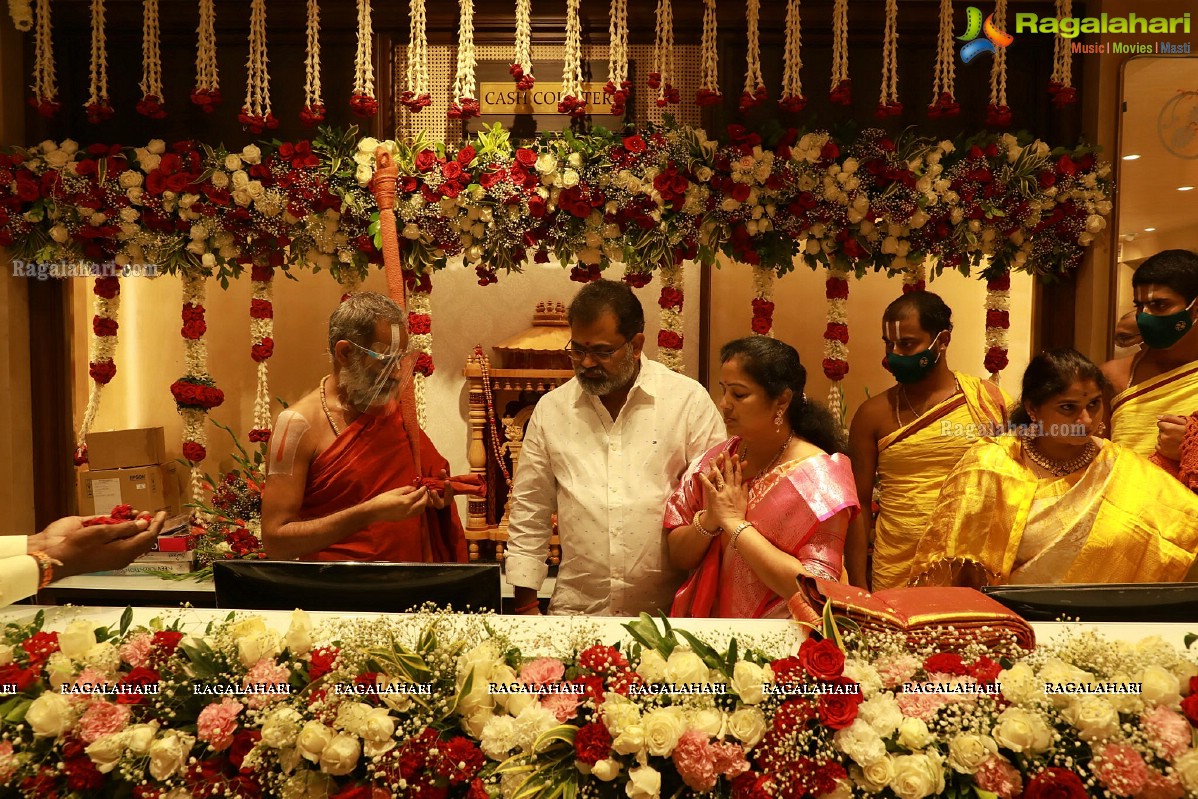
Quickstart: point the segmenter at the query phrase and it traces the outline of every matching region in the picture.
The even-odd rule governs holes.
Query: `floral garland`
[[[991,88],[985,123],[989,126],[1006,128],[1010,126],[1013,116],[1007,100],[1007,71],[1006,46],[995,47],[990,78]],[[995,9],[991,17],[993,24],[987,23],[988,27],[992,27],[995,34],[1005,37],[1008,45],[1014,38],[1005,33],[1007,14],[1007,0],[996,0]]]
[[[723,99],[719,87],[718,58],[718,21],[716,0],[704,0],[704,11],[701,41],[700,85],[697,91],[695,101],[698,106],[718,105]]]
[[[98,124],[112,118],[114,111],[110,103],[108,93],[107,64],[105,22],[106,18],[104,0],[91,0],[91,49],[89,71],[89,97],[84,106],[88,121],[93,124]]]
[[[431,313],[432,309],[431,296],[432,287],[430,276],[426,274],[418,276],[413,272],[405,271],[405,281],[408,287],[408,315],[409,349],[417,352],[413,368],[414,391],[417,407],[417,420],[422,429],[427,426],[426,388],[427,382],[435,370],[432,353]]]
[[[828,304],[826,328],[824,334],[824,358],[822,364],[824,374],[831,382],[829,393],[829,409],[838,421],[843,417],[843,389],[840,384],[849,371],[848,350],[849,332],[847,322],[847,304],[849,293],[848,270],[834,266],[828,268],[828,275],[825,281],[825,294]]]
[[[579,15],[580,0],[567,0],[564,55],[562,77],[562,97],[558,105],[558,113],[581,119],[587,112],[587,103],[582,91],[581,25]]]
[[[937,118],[943,116],[957,116],[960,112],[960,107],[955,98],[955,63],[956,53],[953,37],[953,25],[952,0],[941,0],[940,4],[937,52],[933,84],[933,101],[927,108],[928,117]]]
[[[410,34],[407,50],[407,65],[406,86],[399,99],[400,103],[413,113],[417,113],[432,104],[429,87],[426,0],[410,0],[409,21]]]
[[[1001,372],[1008,366],[1008,332],[1010,325],[1010,273],[1004,270],[1000,275],[987,281],[985,305],[986,312],[985,347],[984,365],[992,380],[997,383]]]
[[[252,134],[261,134],[264,130],[277,128],[278,121],[271,111],[270,92],[270,82],[268,64],[266,30],[266,13],[265,0],[251,0],[250,32],[248,36],[249,46],[249,55],[247,63],[247,79],[245,100],[237,118]]]
[[[624,114],[632,86],[628,78],[628,15],[627,0],[610,0],[609,21],[609,58],[608,69],[609,79],[604,88],[604,94],[610,98],[610,113],[614,116],[620,116]]]
[[[675,75],[674,50],[674,20],[672,0],[658,0],[655,18],[655,40],[653,52],[653,69],[648,76],[648,86],[656,91],[657,95],[655,102],[660,109],[670,104],[680,103],[680,93],[673,83]]]
[[[1061,107],[1077,102],[1078,93],[1072,82],[1072,54],[1071,41],[1058,33],[1054,40],[1054,48],[1053,69],[1049,84],[1049,91],[1054,106]],[[1072,0],[1056,0],[1056,18],[1061,19],[1072,16]]]
[[[361,292],[362,281],[362,277],[359,271],[355,268],[340,268],[333,272],[334,277],[343,291],[339,301],[343,302],[351,296]]]
[[[37,0],[36,15],[33,94],[29,102],[37,111],[40,116],[48,119],[53,117],[61,106],[58,97],[53,49],[52,26],[49,0]]]
[[[208,371],[208,351],[204,336],[207,330],[204,306],[207,276],[200,273],[184,272],[181,276],[183,301],[181,334],[185,344],[185,375],[173,383],[170,388],[183,422],[182,456],[191,464],[191,497],[199,497],[202,478],[199,464],[207,457],[205,423],[209,411],[223,403],[225,395],[215,384]]]
[[[139,87],[143,95],[136,105],[137,112],[151,119],[163,119],[167,115],[162,84],[159,6],[159,0],[143,0],[143,21],[142,44],[143,75]]]
[[[222,100],[219,85],[219,75],[216,54],[215,23],[215,0],[199,0],[199,21],[197,29],[196,72],[196,82],[190,94],[191,102],[207,113],[211,113]]]
[[[301,123],[308,127],[324,122],[326,111],[322,96],[320,42],[320,19],[319,0],[308,0],[306,14],[305,89],[305,104],[300,113]]]
[[[256,390],[253,421],[253,426],[247,435],[251,443],[269,442],[271,431],[271,423],[268,363],[274,352],[273,325],[274,312],[272,298],[274,268],[270,266],[252,266],[251,271],[251,295],[250,318],[251,357],[256,365]]]
[[[661,280],[662,285],[658,302],[661,309],[660,326],[658,337],[658,362],[676,372],[683,373],[684,319],[683,313],[684,301],[684,268],[680,262],[662,267]]]
[[[535,84],[535,77],[533,73],[531,46],[531,0],[516,0],[516,19],[513,62],[509,67],[509,72],[514,80],[518,91],[529,91]]]
[[[747,46],[745,82],[738,105],[739,110],[743,113],[766,101],[768,96],[762,75],[760,57],[760,0],[747,0],[746,16],[748,41]]]
[[[902,105],[899,101],[897,60],[898,46],[898,7],[897,0],[886,0],[886,16],[883,40],[881,94],[875,113],[875,118],[882,119],[902,115]]]
[[[829,98],[833,104],[847,107],[852,105],[851,82],[848,67],[848,25],[847,0],[834,0],[833,13],[833,60]]]
[[[354,66],[354,85],[350,103],[351,109],[355,116],[365,119],[373,118],[378,109],[378,103],[375,94],[372,48],[373,37],[372,20],[372,12],[370,0],[357,0],[357,43]]]
[[[905,294],[926,290],[927,277],[925,264],[923,262],[905,268],[902,273],[902,280],[903,284],[902,291]]]
[[[751,329],[754,334],[774,337],[773,330],[773,318],[775,307],[773,300],[774,285],[777,275],[775,269],[758,266],[753,267],[752,271],[753,279],[753,292]]]
[[[31,0],[9,0],[8,7],[11,18],[15,28],[21,32],[27,32],[33,28],[33,13]]]
[[[481,106],[476,96],[477,92],[476,70],[477,64],[474,43],[474,30],[473,26],[474,8],[473,0],[459,0],[458,48],[456,73],[451,96],[455,98],[448,111],[448,118],[465,120],[477,117],[481,112]]]
[[[788,0],[785,27],[784,63],[781,93],[779,104],[780,110],[796,113],[802,111],[806,104],[801,82],[802,52],[800,0]]]
[[[87,438],[98,411],[103,388],[112,380],[117,371],[114,359],[117,342],[120,285],[118,277],[112,276],[96,277],[93,288],[94,300],[94,313],[92,323],[93,335],[89,360],[89,375],[92,381],[87,404],[78,434],[74,462],[76,466],[88,463]]]

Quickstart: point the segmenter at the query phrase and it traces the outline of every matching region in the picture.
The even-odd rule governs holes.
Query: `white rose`
[[[152,777],[156,780],[165,780],[182,770],[186,763],[195,740],[193,736],[176,731],[170,730],[151,744],[149,748],[149,770]]]
[[[654,799],[660,795],[661,785],[661,774],[650,766],[645,765],[631,769],[628,774],[629,779],[625,789],[630,799]]]
[[[84,663],[106,673],[114,673],[120,668],[120,659],[119,650],[112,643],[98,643],[91,647],[83,657]]]
[[[578,172],[572,169],[568,169],[561,173],[558,179],[558,184],[565,188],[572,188],[578,185],[580,179]]]
[[[922,753],[896,757],[894,765],[894,774],[889,787],[902,799],[918,799],[941,792],[944,787],[944,778],[940,764]]]
[[[250,179],[247,173],[241,170],[234,171],[231,179],[233,190],[243,190],[248,186]]]
[[[656,650],[643,652],[640,662],[635,671],[646,683],[658,683],[663,681],[665,676],[666,662]]]
[[[887,737],[896,731],[903,720],[903,714],[895,698],[889,693],[877,695],[861,704],[859,708],[858,716],[871,726],[880,736]]]
[[[479,737],[481,751],[493,760],[501,761],[507,758],[518,743],[516,723],[512,717],[504,715],[490,717],[485,724]]]
[[[126,730],[124,744],[129,751],[135,755],[140,756],[147,756],[159,728],[158,722],[149,722],[151,723],[133,725]]]
[[[44,158],[47,164],[54,168],[61,168],[70,160],[71,155],[63,150],[59,149],[45,154]]]
[[[733,670],[732,679],[729,684],[731,688],[740,698],[743,703],[750,705],[759,704],[764,699],[763,686],[766,681],[763,669],[759,666],[749,661],[742,661],[736,663]]]
[[[302,718],[298,712],[292,708],[284,707],[273,711],[265,720],[262,727],[262,744],[274,749],[282,749],[294,746],[302,728]]]
[[[997,678],[997,682],[1001,687],[1001,691],[1004,697],[1016,704],[1024,704],[1044,696],[1042,680],[1037,679],[1035,672],[1025,663],[1019,661],[1010,669],[1001,671]]]
[[[13,646],[8,644],[0,644],[0,666],[7,666],[13,662]]]
[[[296,746],[303,757],[313,763],[319,762],[322,753],[335,734],[333,729],[318,721],[313,720],[306,723],[298,735]]]
[[[1138,681],[1142,683],[1141,692],[1144,700],[1151,703],[1163,705],[1170,708],[1176,708],[1180,701],[1180,684],[1176,676],[1169,671],[1157,665],[1150,665],[1143,670]]]
[[[234,172],[241,169],[243,165],[240,157],[236,154],[228,154],[224,161],[224,166],[227,171]]]
[[[151,153],[160,155],[165,153],[166,145],[163,139],[152,139],[147,145],[146,149]]]
[[[59,632],[58,638],[60,650],[68,657],[74,660],[80,660],[96,643],[94,628],[90,622],[81,619],[71,622],[65,631]]]
[[[764,736],[768,728],[766,720],[762,712],[756,708],[746,707],[734,711],[728,718],[728,732],[735,738],[751,748],[757,745]]]
[[[898,743],[910,750],[922,749],[931,744],[934,739],[925,722],[918,718],[904,718],[898,727]]]
[[[69,233],[66,227],[61,224],[55,224],[50,231],[50,235],[53,240],[58,243],[65,243],[69,237]]]
[[[251,144],[245,146],[241,153],[241,158],[249,164],[258,164],[261,159],[261,150],[255,145]]]
[[[481,712],[489,712],[494,709],[496,696],[490,693],[490,684],[487,677],[481,678],[477,674],[471,684],[471,690],[467,693],[459,696],[458,711],[464,715],[471,715]]]
[[[228,186],[230,182],[228,172],[218,171],[213,172],[209,179],[214,186],[218,188],[224,188]]]
[[[619,735],[613,739],[612,748],[616,753],[627,755],[639,755],[645,748],[646,743],[644,729],[639,723],[628,727]]]
[[[367,165],[359,165],[355,171],[355,178],[361,187],[369,184],[372,178],[373,173],[371,167]]]
[[[682,735],[686,730],[686,721],[685,716],[681,708],[676,706],[650,711],[644,718],[643,725],[648,752],[652,755],[665,757],[670,755]]]
[[[139,187],[134,187],[126,190],[126,195],[132,204],[141,204],[144,193],[143,189]]]
[[[998,744],[1017,753],[1029,752],[1034,753],[1047,751],[1051,744],[1052,732],[1042,719],[1038,716],[1018,707],[1012,707],[1005,710],[1000,714],[992,731],[993,737]]]
[[[489,682],[493,668],[502,661],[502,654],[498,645],[492,640],[488,640],[471,649],[459,658],[457,669],[457,676],[459,685],[463,684],[468,674],[474,673],[474,684]]]
[[[237,640],[240,661],[247,669],[264,659],[274,659],[282,650],[282,643],[278,634],[270,630],[265,631],[243,637]]]
[[[888,786],[894,776],[894,758],[887,755],[862,768],[862,786],[872,793],[878,793]]]
[[[640,723],[641,717],[639,706],[627,698],[619,694],[612,693],[607,695],[602,707],[602,720],[610,733],[614,736],[618,735],[630,727]]]
[[[1198,792],[1198,749],[1191,749],[1177,759],[1173,764],[1174,770],[1185,788],[1191,793]]]
[[[689,712],[689,727],[704,733],[711,738],[718,738],[724,728],[724,717],[720,711],[712,708],[703,708]]]
[[[158,168],[161,162],[161,156],[157,154],[151,154],[149,153],[139,158],[139,164],[144,172],[148,173]]]
[[[1080,737],[1087,741],[1093,741],[1113,738],[1118,732],[1120,725],[1119,714],[1109,700],[1099,696],[1080,696],[1073,699],[1063,712],[1064,717],[1077,729]]]
[[[394,736],[396,724],[386,708],[376,708],[363,719],[360,728],[360,734],[365,743],[364,750],[368,757],[378,757],[396,746]]]
[[[538,172],[542,174],[550,173],[556,170],[558,161],[552,153],[543,153],[536,158],[535,167]]]
[[[86,747],[85,751],[99,772],[106,774],[110,773],[116,767],[124,753],[125,747],[124,743],[125,733],[122,732],[103,736]]]
[[[702,683],[709,679],[710,671],[702,659],[687,647],[677,647],[670,655],[666,663],[664,678],[666,683],[679,684]]]
[[[64,695],[56,693],[44,693],[32,702],[26,714],[25,720],[30,726],[36,737],[58,737],[70,728],[74,719],[74,711],[71,703]]]
[[[305,770],[290,776],[281,788],[281,799],[326,799],[336,790],[336,786],[332,778],[317,771]]]
[[[357,764],[361,754],[361,746],[356,736],[344,734],[337,734],[328,743],[322,751],[319,762],[321,771],[334,776],[342,776],[351,772]]]
[[[352,733],[357,735],[366,716],[373,710],[372,706],[363,702],[348,701],[339,706],[332,726],[336,729]]]
[[[856,719],[851,726],[836,733],[834,737],[835,744],[856,763],[863,767],[867,766],[886,756],[886,750],[885,745],[881,738],[869,724],[860,719]]]
[[[368,136],[360,140],[357,146],[358,152],[373,155],[377,149],[380,143],[376,138]]]
[[[970,733],[957,735],[949,744],[949,752],[948,763],[956,771],[963,774],[974,774],[983,762],[997,754],[997,744],[991,737]]]
[[[620,762],[612,758],[606,758],[597,762],[591,769],[591,775],[604,782],[609,782],[615,778],[621,772],[621,766]]]
[[[302,655],[308,653],[312,648],[312,627],[310,618],[305,611],[296,608],[293,612],[288,630],[284,637],[284,644],[292,655]]]

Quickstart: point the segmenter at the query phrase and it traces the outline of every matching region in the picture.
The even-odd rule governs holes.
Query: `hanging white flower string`
[[[998,127],[1008,127],[1012,121],[1012,113],[1007,100],[1007,78],[1006,47],[1014,38],[1005,33],[1006,25],[1007,0],[996,0],[994,12],[986,24],[988,38],[993,37],[997,46],[994,52],[990,78],[991,88],[986,120],[987,125]]]
[[[704,11],[701,44],[700,85],[696,95],[696,104],[701,106],[714,105],[722,102],[722,96],[719,90],[718,59],[718,26],[716,0],[704,0]]]
[[[882,60],[881,92],[875,116],[879,119],[902,115],[902,106],[898,98],[898,73],[897,69],[898,33],[897,27],[898,9],[897,0],[887,0],[886,5]]]
[[[211,112],[221,102],[215,40],[215,11],[214,0],[199,0],[199,23],[197,29],[196,75],[195,85],[190,94],[191,103],[201,107],[205,112]]]
[[[1058,33],[1054,41],[1053,71],[1050,79],[1049,88],[1053,104],[1060,107],[1076,102],[1077,98],[1077,91],[1072,84],[1072,41]],[[1072,17],[1072,0],[1056,0],[1056,16],[1058,20]]]
[[[767,93],[762,76],[760,57],[759,22],[760,18],[760,0],[747,0],[747,48],[745,81],[738,108],[742,113],[767,100]]]
[[[581,35],[581,26],[579,16],[579,0],[567,0],[567,11],[565,35],[565,49],[562,79],[562,97],[558,105],[558,112],[578,118],[587,114],[587,102],[582,96]]]
[[[960,108],[955,98],[955,50],[953,36],[952,0],[940,0],[938,43],[933,85],[933,101],[927,108],[928,117],[953,116],[959,114]]]
[[[513,63],[509,66],[509,71],[519,91],[527,91],[533,87],[535,80],[532,70],[531,39],[531,0],[516,0],[516,22]]]
[[[627,0],[611,0],[609,22],[609,60],[608,69],[609,79],[603,90],[610,99],[610,113],[616,117],[624,114],[632,86],[628,78],[628,17]]]
[[[426,0],[411,0],[409,12],[409,42],[407,52],[407,81],[405,90],[400,95],[399,102],[415,114],[431,104],[431,97],[429,92]]]
[[[320,51],[320,16],[318,0],[308,0],[306,18],[305,104],[300,113],[301,122],[307,127],[324,122],[326,109],[322,97]]]
[[[648,86],[657,91],[656,104],[659,108],[679,102],[679,92],[672,82],[674,78],[674,28],[672,0],[658,0],[656,16],[655,43],[653,53],[653,70],[648,77]]]
[[[159,0],[143,0],[143,20],[142,43],[143,77],[139,86],[142,96],[136,105],[137,112],[149,118],[161,119],[166,117],[162,80],[160,40]]]
[[[61,106],[57,98],[57,89],[52,41],[50,7],[49,0],[37,0],[37,11],[36,16],[33,96],[32,101],[40,115],[46,118],[52,118]]]
[[[8,5],[10,15],[15,28],[21,32],[27,32],[33,28],[33,10],[30,0],[9,0]]]
[[[779,105],[782,110],[794,113],[802,111],[806,104],[801,81],[802,60],[801,55],[801,31],[800,0],[789,0],[785,23],[784,65]]]
[[[448,111],[449,118],[465,120],[479,116],[481,110],[479,102],[476,97],[477,90],[476,71],[477,64],[474,43],[473,16],[474,11],[473,0],[459,0],[459,35],[456,73],[452,93],[454,100]]]
[[[355,116],[366,119],[374,117],[378,109],[378,102],[375,96],[373,61],[373,47],[372,13],[370,0],[357,0],[357,46],[355,56],[355,68],[353,92],[351,96],[350,107]]]
[[[918,263],[910,265],[902,271],[902,281],[903,285],[902,290],[904,294],[913,292],[926,290],[926,277],[927,273],[925,260],[922,260]]]
[[[274,355],[273,296],[274,269],[269,266],[252,266],[251,271],[251,298],[250,321],[251,359],[256,363],[256,388],[252,430],[248,434],[249,440],[254,443],[268,442],[271,434],[271,422],[268,360]]]
[[[120,304],[120,280],[114,276],[102,276],[95,279],[93,288],[94,300],[94,313],[92,323],[93,336],[91,340],[89,359],[89,375],[92,379],[87,404],[78,434],[74,462],[77,467],[88,462],[86,441],[99,408],[103,389],[116,375],[115,355],[119,325],[118,316]]]
[[[684,264],[680,262],[663,266],[660,271],[661,285],[659,304],[661,311],[658,339],[658,352],[657,361],[675,372],[682,373],[684,369],[683,357],[684,339]]]
[[[96,124],[106,121],[112,117],[114,112],[109,100],[108,91],[104,0],[91,0],[91,48],[89,74],[90,78],[89,97],[85,106],[88,122]]]
[[[239,120],[252,134],[261,134],[263,130],[277,128],[278,121],[271,111],[266,32],[266,13],[265,0],[252,0],[249,38],[249,55],[247,61],[247,82],[245,102],[239,114]]]
[[[833,11],[833,60],[829,98],[832,103],[846,107],[852,105],[851,83],[848,67],[848,31],[847,0],[835,0]]]

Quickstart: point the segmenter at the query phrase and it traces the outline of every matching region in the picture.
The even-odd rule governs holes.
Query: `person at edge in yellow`
[[[876,481],[880,496],[880,511],[870,530],[871,514],[861,513],[851,525],[846,543],[846,568],[851,584],[876,590],[905,586],[911,562],[945,477],[973,442],[981,436],[995,434],[1003,427],[1011,400],[993,383],[950,369],[947,360],[952,328],[950,307],[935,293],[920,291],[903,295],[889,304],[882,317],[882,336],[886,352],[886,365],[898,383],[864,402],[855,413],[850,426],[849,445],[859,500],[864,508],[870,508]],[[871,536],[874,544],[872,574],[867,576],[866,551]]]
[[[1173,461],[1179,460],[1179,447],[1186,428],[1186,417],[1198,410],[1198,335],[1194,324],[1198,316],[1198,254],[1185,250],[1173,249],[1160,252],[1145,260],[1132,276],[1136,320],[1144,345],[1137,353],[1103,363],[1102,371],[1116,393],[1109,399],[1111,411],[1110,439],[1148,458],[1156,453]]]
[[[947,477],[909,573],[912,585],[962,585],[1177,582],[1190,575],[1198,549],[1198,497],[1161,469],[1126,446],[1100,438],[1105,424],[1105,378],[1097,366],[1073,349],[1045,351],[1032,359],[1023,377],[1021,403],[1011,415],[1012,434],[983,439],[972,446]]]

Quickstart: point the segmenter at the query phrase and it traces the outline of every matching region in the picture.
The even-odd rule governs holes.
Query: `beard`
[[[587,393],[601,397],[625,388],[630,385],[634,378],[639,364],[637,358],[627,357],[614,375],[604,371],[600,366],[590,370],[583,369],[580,365],[575,367],[576,376],[582,389]]]
[[[360,412],[366,412],[369,408],[387,404],[396,393],[397,385],[388,378],[379,378],[363,365],[356,363],[351,363],[344,368],[339,376],[339,384],[344,393],[347,403]]]

